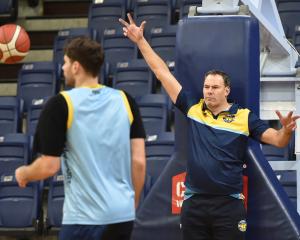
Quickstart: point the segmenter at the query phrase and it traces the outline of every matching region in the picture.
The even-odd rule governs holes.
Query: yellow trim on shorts
[[[130,105],[127,98],[125,93],[122,91],[120,91],[122,97],[127,111],[130,123],[131,126],[132,123],[134,118],[133,117],[132,111],[131,110]]]
[[[67,128],[68,130],[71,126],[73,121],[74,114],[74,111],[72,101],[70,97],[67,93],[66,91],[63,91],[59,93],[65,98],[68,108],[68,115],[67,124]]]

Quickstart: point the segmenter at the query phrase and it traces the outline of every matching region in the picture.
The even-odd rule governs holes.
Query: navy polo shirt
[[[193,99],[188,92],[181,90],[176,101],[176,107],[182,111],[187,116],[188,124],[188,152],[187,167],[186,186],[191,192],[203,194],[226,195],[238,194],[242,192],[242,172],[245,161],[245,157],[248,139],[250,137],[260,141],[260,136],[269,126],[248,109],[242,108],[234,102],[228,111],[223,111],[216,116],[207,108],[203,99]]]

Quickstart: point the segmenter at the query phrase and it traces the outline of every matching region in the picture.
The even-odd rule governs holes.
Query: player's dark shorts
[[[133,226],[133,220],[128,222],[118,223],[114,224],[104,225],[63,225],[59,234],[59,240],[109,240],[130,240],[130,238]]]
[[[243,200],[238,199],[230,196],[226,196],[204,195],[196,194],[184,201],[182,208],[181,217],[183,240],[244,240],[247,226],[246,219],[246,212]]]

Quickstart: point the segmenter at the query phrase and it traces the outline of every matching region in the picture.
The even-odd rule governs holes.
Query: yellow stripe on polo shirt
[[[236,114],[224,113],[219,114],[218,118],[216,120],[213,116],[211,112],[207,111],[206,115],[203,110],[202,111],[204,101],[202,99],[199,103],[191,107],[188,112],[187,116],[191,119],[202,124],[204,124],[215,129],[222,130],[235,133],[244,135],[249,136],[248,120],[248,116],[250,111],[247,109],[238,109],[237,113]]]

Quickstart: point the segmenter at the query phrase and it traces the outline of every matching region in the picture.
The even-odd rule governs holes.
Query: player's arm
[[[139,202],[140,197],[144,186],[146,168],[145,149],[145,140],[142,138],[134,138],[132,139],[131,140],[131,148],[132,168],[132,179],[135,192],[135,206],[137,209]]]
[[[15,175],[20,187],[25,187],[28,182],[33,181],[42,180],[54,175],[60,168],[60,156],[63,152],[65,144],[67,124],[68,110],[66,102],[64,98],[61,94],[59,94],[49,99],[44,108],[40,116],[35,135],[34,140],[34,152],[42,155],[36,159],[30,165],[26,166],[22,166],[16,170]]]
[[[26,187],[27,183],[33,181],[42,180],[54,175],[59,171],[60,167],[60,158],[55,156],[51,156],[43,155],[42,156],[38,158],[30,165],[26,166],[22,166],[17,169],[15,175],[20,187]]]
[[[173,103],[175,103],[178,95],[182,87],[180,84],[172,74],[169,69],[165,62],[155,53],[149,44],[146,40],[143,35],[143,31],[146,23],[145,20],[138,28],[132,18],[130,14],[127,14],[130,23],[128,23],[122,19],[118,20],[123,24],[124,35],[126,36],[135,43],[136,43],[142,54],[147,63],[156,76],[158,80],[160,80],[163,86],[167,92],[171,99]]]
[[[132,172],[132,180],[135,193],[135,207],[137,208],[145,180],[146,168],[145,144],[146,134],[140,114],[138,106],[133,98],[129,94],[125,92],[126,97],[128,101],[133,118],[131,125],[130,131],[131,147]]]
[[[280,112],[276,110],[276,114],[278,115],[282,128],[278,130],[272,128],[268,128],[265,132],[262,133],[261,137],[261,141],[268,144],[271,144],[278,147],[285,147],[288,143],[292,134],[292,132],[296,129],[297,125],[296,124],[296,120],[300,118],[300,116],[293,116],[293,112],[289,112],[287,116],[282,116]]]

